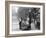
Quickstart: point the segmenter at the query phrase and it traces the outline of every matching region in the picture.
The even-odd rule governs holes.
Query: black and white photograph
[[[40,8],[27,7],[15,7],[17,6],[14,7],[13,5],[12,10],[12,27],[13,29],[11,30],[16,31],[21,31],[19,30],[23,31],[34,30],[40,30]]]

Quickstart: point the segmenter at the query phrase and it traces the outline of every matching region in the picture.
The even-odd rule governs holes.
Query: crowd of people
[[[24,20],[22,16],[20,19],[22,20],[19,22],[20,29],[23,30],[32,30],[33,27],[32,27],[34,24],[34,29],[40,29],[40,14],[36,12],[38,11],[35,11],[36,9],[32,9],[35,10],[32,12],[29,11],[28,14]],[[33,12],[34,12],[34,13],[33,14]],[[26,15],[26,14],[25,13],[25,15]]]

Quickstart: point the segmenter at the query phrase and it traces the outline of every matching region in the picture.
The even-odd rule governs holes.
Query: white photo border
[[[9,30],[9,34],[21,34],[32,33],[43,33],[43,6],[41,5],[29,5],[17,4],[10,4],[9,12],[10,14],[10,19],[9,17],[10,21],[9,21],[10,23],[9,28],[10,26]],[[12,6],[16,6],[23,7],[31,7],[40,8],[40,30],[36,30],[26,31],[18,31],[20,32],[16,31],[12,31]]]

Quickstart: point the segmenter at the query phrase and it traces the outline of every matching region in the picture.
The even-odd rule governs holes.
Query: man
[[[29,29],[31,29],[31,10],[29,10]]]
[[[20,29],[21,29],[22,17],[21,18],[21,22],[20,20],[19,25]]]
[[[38,14],[37,17],[37,28],[40,29],[40,14]]]

